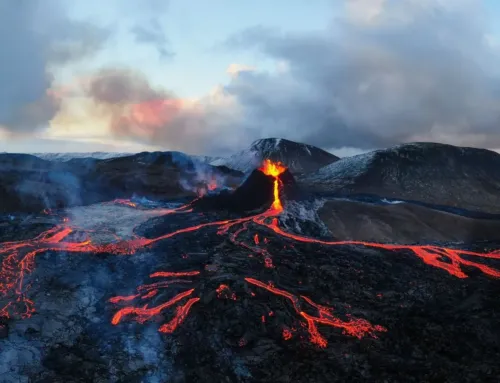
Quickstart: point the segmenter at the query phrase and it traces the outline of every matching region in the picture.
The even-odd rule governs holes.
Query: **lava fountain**
[[[279,190],[279,185],[280,181],[279,177],[287,168],[280,163],[274,163],[267,158],[262,165],[262,167],[258,169],[263,173],[268,176],[272,176],[274,178],[273,185],[273,202],[271,206],[275,214],[279,214],[283,211],[283,207],[280,199]]]

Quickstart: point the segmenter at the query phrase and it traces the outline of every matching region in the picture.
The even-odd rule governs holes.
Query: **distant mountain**
[[[261,164],[262,160],[268,158],[274,161],[279,161],[283,163],[294,173],[300,173],[314,171],[339,159],[339,158],[332,154],[314,146],[300,143],[284,139],[275,138],[259,139],[252,143],[248,149],[239,152],[227,157],[223,157],[196,155],[189,155],[179,152],[170,151],[160,152],[125,153],[113,152],[63,153],[32,153],[32,155],[48,161],[80,163],[78,160],[85,160],[86,164],[91,159],[108,160],[113,158],[132,157],[139,155],[136,159],[144,158],[149,159],[157,157],[164,153],[177,153],[178,159],[182,155],[185,160],[187,155],[191,161],[195,161],[216,166],[225,166],[229,168],[245,172],[250,172]]]
[[[330,193],[367,194],[422,201],[430,203],[461,207],[467,209],[500,212],[500,154],[484,149],[456,147],[450,145],[430,143],[412,143],[341,159],[301,178],[301,182],[306,183],[310,189]]]
[[[236,187],[242,181],[243,173],[224,167],[216,167],[180,152],[145,152],[132,155],[105,159],[98,159],[85,157],[68,159],[67,161],[48,161],[32,155],[4,153],[0,155],[0,212],[12,212],[17,211],[38,212],[46,208],[61,208],[69,206],[82,205],[119,198],[129,198],[134,195],[157,199],[168,199],[196,195],[204,190],[220,187]]]
[[[31,153],[31,155],[38,157],[45,160],[52,161],[65,162],[76,159],[108,159],[132,156],[137,153],[119,152],[68,152],[66,153]],[[210,163],[219,159],[221,157],[207,156],[195,155],[191,155],[190,157],[204,163]],[[153,152],[156,153],[174,153],[172,152]]]
[[[131,155],[134,153],[111,152],[70,152],[66,153],[30,153],[33,155],[42,159],[50,161],[57,161],[64,162],[68,161],[72,159],[86,158],[101,159],[106,159],[127,156]]]
[[[227,158],[216,160],[211,162],[212,165],[223,165],[245,172],[249,172],[260,165],[263,159],[268,159],[281,162],[287,166],[291,172],[296,174],[306,172],[315,171],[324,166],[332,163],[340,159],[332,154],[314,146],[300,143],[284,139],[274,138],[267,138],[258,140],[252,143],[250,148],[239,152]]]

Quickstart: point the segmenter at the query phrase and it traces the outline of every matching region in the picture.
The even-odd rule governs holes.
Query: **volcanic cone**
[[[275,180],[278,179],[279,194],[280,198],[289,197],[297,193],[297,186],[293,175],[286,169],[277,175],[268,175],[264,174],[263,168],[254,170],[240,186],[232,192],[224,191],[216,195],[208,195],[195,202],[194,207],[204,210],[226,210],[239,213],[257,210],[264,210],[268,208],[275,202],[274,187]]]

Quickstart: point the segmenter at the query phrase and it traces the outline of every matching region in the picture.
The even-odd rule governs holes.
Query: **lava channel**
[[[386,332],[387,329],[379,325],[373,325],[364,319],[358,319],[350,318],[346,321],[341,320],[333,315],[333,309],[328,307],[317,304],[307,297],[302,295],[299,297],[284,290],[276,288],[271,284],[267,284],[256,279],[252,278],[244,278],[247,282],[266,290],[276,295],[284,297],[290,301],[296,313],[302,317],[307,322],[307,329],[311,343],[315,344],[324,349],[328,343],[326,339],[321,335],[316,324],[321,324],[343,329],[344,334],[356,337],[360,339],[367,335],[377,339],[376,332]],[[314,316],[306,313],[302,308],[302,301],[304,301],[317,310],[318,315]],[[289,339],[292,335],[285,332],[284,337]]]
[[[191,288],[176,295],[166,302],[151,307],[147,304],[140,306],[127,306],[120,309],[115,313],[111,321],[112,325],[117,325],[123,320],[128,317],[132,317],[133,321],[142,324],[154,317],[159,315],[165,310],[173,306],[188,297],[190,297],[184,305],[178,307],[171,321],[161,326],[158,331],[165,333],[172,333],[186,318],[193,304],[200,300],[196,297],[191,297],[195,290]],[[139,286],[137,289],[137,294],[126,296],[116,296],[109,299],[108,301],[113,304],[127,303],[139,299],[145,300],[153,297],[157,295],[159,291],[168,287],[173,284],[184,283],[190,283],[190,280],[172,279]],[[199,271],[190,271],[188,272],[157,272],[150,275],[150,278],[160,277],[167,278],[171,278],[191,276],[196,276],[200,274]]]
[[[65,218],[62,224],[50,229],[33,239],[25,241],[6,242],[0,245],[0,256],[3,256],[0,274],[0,295],[8,300],[0,310],[0,317],[29,317],[35,310],[33,301],[28,298],[29,283],[25,283],[26,276],[34,271],[36,255],[48,251],[62,251],[78,253],[109,253],[119,255],[131,255],[140,249],[182,234],[190,233],[209,227],[218,227],[218,235],[227,235],[231,229],[230,240],[234,243],[262,256],[264,265],[268,267],[273,267],[271,256],[259,240],[258,236],[252,236],[255,247],[237,239],[247,229],[250,223],[263,227],[280,236],[294,241],[315,244],[323,246],[342,246],[349,245],[369,247],[388,250],[400,253],[406,251],[420,258],[424,263],[441,269],[458,278],[468,278],[462,267],[474,267],[491,277],[500,278],[500,270],[481,263],[481,259],[500,259],[500,249],[485,253],[427,245],[418,246],[411,245],[384,244],[359,241],[326,241],[287,232],[280,228],[278,217],[284,209],[280,194],[281,181],[280,176],[286,169],[283,165],[266,160],[259,170],[268,176],[273,177],[273,200],[271,206],[263,213],[241,218],[211,222],[181,229],[150,239],[142,237],[95,245],[89,240],[78,242],[66,241],[67,237],[75,230]],[[342,328],[347,335],[359,337],[386,330],[380,326],[374,326],[363,319],[351,319],[343,321],[333,316],[330,309],[317,305],[305,296],[298,297],[249,277],[246,281],[290,300],[297,314],[306,321],[311,341],[324,348],[326,341],[319,333],[316,325],[320,324]],[[128,306],[121,309],[113,316],[112,323],[117,326],[124,318],[131,317],[141,324],[184,299],[188,299],[184,305],[178,307],[173,319],[161,327],[160,331],[170,333],[182,323],[199,297],[193,297],[194,289],[190,289],[176,295],[167,302],[151,307],[147,304],[143,306]],[[174,279],[143,285],[137,288],[137,294],[111,298],[110,302],[115,304],[156,299],[159,291],[179,281]],[[194,201],[189,204],[173,209],[163,209],[165,214],[188,213],[192,211],[191,205]],[[156,272],[151,277],[175,278],[198,275],[194,274],[179,275],[173,272]],[[301,309],[303,301],[316,309],[317,315],[311,315]],[[135,208],[135,204],[128,200],[117,200],[112,203],[119,203]]]

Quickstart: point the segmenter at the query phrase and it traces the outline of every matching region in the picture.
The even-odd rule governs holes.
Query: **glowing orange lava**
[[[220,299],[226,299],[237,300],[236,294],[233,292],[231,292],[231,290],[228,285],[224,284],[222,284],[216,289],[217,295],[217,297]]]
[[[216,190],[218,185],[217,184],[216,180],[213,177],[210,182],[207,184],[207,188],[209,191],[213,191]]]
[[[140,307],[130,306],[124,307],[116,312],[111,321],[112,325],[117,325],[124,319],[129,316],[133,316],[133,320],[141,324],[164,311],[192,294],[196,290],[193,288],[179,293],[165,303],[149,308],[147,304]],[[108,300],[111,303],[128,302],[141,297],[142,300],[152,298],[158,294],[159,289],[168,287],[172,284],[190,282],[185,280],[172,279],[170,280],[140,286],[136,289],[138,294],[127,296],[119,296],[113,297]],[[173,319],[169,322],[161,326],[158,331],[165,333],[171,333],[184,321],[192,305],[197,302],[200,298],[190,298],[184,306],[178,307]],[[183,276],[195,276],[199,275],[199,271],[190,271],[186,272],[155,272],[150,275],[151,279],[160,277],[167,278]],[[149,291],[144,295],[142,295],[144,291]]]
[[[267,159],[263,161],[263,165],[258,169],[266,175],[276,178],[281,174],[286,171],[286,167],[282,164],[279,162],[272,162],[271,160]]]
[[[283,339],[286,340],[290,340],[292,337],[293,336],[291,331],[289,329],[285,328],[284,327],[282,334]]]
[[[274,163],[267,158],[260,169],[264,174],[270,176],[274,177],[273,192],[274,200],[273,198],[272,208],[275,214],[278,214],[283,211],[283,207],[280,199],[279,192],[279,183],[280,181],[278,177],[287,169],[280,162]]]
[[[239,235],[248,230],[250,224],[266,228],[280,236],[295,241],[328,246],[363,246],[400,252],[406,251],[419,257],[424,263],[441,269],[458,278],[468,278],[462,266],[474,267],[491,277],[500,278],[500,269],[480,263],[481,259],[500,260],[500,250],[484,253],[427,245],[418,246],[412,245],[383,244],[358,241],[326,241],[286,232],[279,225],[278,217],[283,210],[280,194],[280,176],[287,169],[281,164],[266,160],[260,169],[264,174],[274,177],[273,204],[263,213],[241,218],[211,222],[180,229],[154,238],[147,238],[136,236],[132,239],[123,240],[118,237],[116,241],[104,244],[94,244],[88,239],[76,242],[68,239],[75,230],[82,231],[71,226],[71,222],[64,218],[63,223],[29,240],[0,243],[0,255],[2,259],[0,276],[0,317],[17,317],[26,318],[32,315],[35,310],[35,303],[28,297],[31,284],[26,282],[26,277],[34,271],[36,255],[48,251],[62,251],[76,253],[109,253],[119,255],[133,255],[140,249],[182,234],[186,234],[210,227],[216,227],[218,235],[227,235],[233,243],[261,256],[265,267],[273,268],[272,256],[264,247],[257,234],[252,237],[254,246],[238,239]],[[132,305],[120,308],[114,315],[110,323],[117,325],[127,318],[142,323],[160,314],[187,298],[185,303],[177,308],[171,320],[158,329],[163,333],[172,333],[186,318],[195,303],[199,302],[196,286],[175,295],[166,302],[155,305],[144,304],[145,300],[160,298],[160,292],[175,285],[191,284],[192,280],[180,278],[200,276],[200,270],[179,272],[159,271],[151,274],[149,278],[169,278],[164,280],[141,285],[136,288],[136,294],[111,297],[108,302],[117,305],[139,302],[137,306]],[[318,325],[340,328],[344,334],[360,338],[364,336],[376,337],[376,333],[387,331],[384,327],[371,324],[364,319],[354,319],[347,316],[345,320],[333,315],[331,308],[317,304],[307,297],[297,295],[247,276],[246,282],[290,301],[296,314],[308,331],[310,341],[320,347],[326,347],[328,341],[319,333]],[[222,284],[215,290],[222,297],[236,300],[236,296],[232,293],[227,285]],[[192,211],[191,203],[175,209],[163,209],[164,214],[187,213]],[[137,204],[128,200],[116,200],[112,203],[121,203],[137,209]],[[289,329],[284,329],[282,335],[285,340],[290,339],[292,334]],[[264,237],[264,244],[268,244],[268,239]]]
[[[112,202],[119,204],[128,205],[126,206],[135,207],[133,208],[137,207],[137,204],[127,199],[116,199]]]
[[[376,338],[375,332],[383,332],[387,331],[384,327],[377,325],[372,325],[367,321],[363,319],[353,319],[349,318],[346,322],[332,315],[332,309],[315,303],[311,299],[304,296],[299,297],[317,310],[319,316],[313,316],[308,314],[301,309],[302,303],[298,297],[286,291],[252,278],[244,278],[247,282],[262,288],[276,295],[282,296],[290,300],[296,313],[303,317],[306,321],[311,342],[323,348],[327,346],[327,341],[319,332],[316,325],[318,323],[335,327],[342,328],[345,334],[361,338],[366,335]]]

